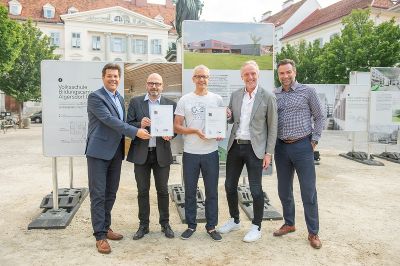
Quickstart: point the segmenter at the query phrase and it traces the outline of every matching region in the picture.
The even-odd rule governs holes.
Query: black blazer
[[[147,101],[144,101],[145,95],[132,98],[129,105],[127,116],[127,123],[136,127],[140,128],[142,118],[146,117],[150,118],[149,111],[149,106]],[[131,142],[128,154],[126,160],[133,163],[143,165],[147,160],[149,140],[145,140],[138,138],[136,138]],[[156,151],[158,164],[162,167],[172,164],[173,160],[170,141],[166,141],[160,137],[156,137]],[[175,112],[176,106],[176,102],[162,96],[161,95],[160,105],[173,105],[173,112]],[[150,131],[148,127],[146,129]]]

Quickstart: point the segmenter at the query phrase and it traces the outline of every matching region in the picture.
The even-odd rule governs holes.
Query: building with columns
[[[54,53],[60,55],[60,60],[101,61],[121,61],[135,63],[160,63],[165,62],[168,49],[176,42],[177,36],[174,26],[175,18],[175,6],[171,0],[42,0],[0,0],[0,4],[8,8],[10,18],[21,22],[31,19],[43,33],[50,37],[51,43],[56,48]],[[14,99],[0,92],[0,111],[17,112],[17,106]],[[40,109],[40,103],[27,102],[24,108],[24,113],[28,114]]]
[[[61,60],[102,61],[149,62],[166,62],[165,56],[169,47],[176,41],[177,35],[173,27],[175,12],[175,6],[171,0],[104,0],[100,1],[84,0],[72,0],[68,1],[60,0],[10,0],[0,0],[8,7],[10,18],[20,21],[32,19],[40,30],[51,38],[51,42],[56,48],[55,53],[61,56]]]

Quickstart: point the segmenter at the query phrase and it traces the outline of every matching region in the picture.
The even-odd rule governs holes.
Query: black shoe
[[[144,235],[149,233],[149,228],[147,226],[141,225],[140,224],[139,228],[135,234],[134,233],[133,240],[138,240],[144,237]]]
[[[185,240],[189,239],[196,230],[194,229],[189,228],[185,230],[181,235],[181,239]]]
[[[166,224],[161,226],[161,230],[165,235],[168,238],[174,238],[174,233],[169,224],[168,223]]]
[[[222,239],[222,237],[219,232],[218,232],[214,229],[211,231],[209,231],[207,230],[208,235],[215,241],[221,241]]]

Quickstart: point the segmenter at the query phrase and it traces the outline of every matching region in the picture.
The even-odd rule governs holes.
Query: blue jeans
[[[319,224],[318,207],[316,185],[316,177],[313,150],[310,142],[310,138],[306,138],[291,144],[286,144],[278,138],[275,149],[275,159],[278,182],[278,192],[282,204],[285,223],[291,226],[295,224],[295,207],[293,195],[293,186],[294,170],[297,173],[299,181],[306,223],[309,233],[318,234],[319,228]]]
[[[218,222],[218,189],[219,167],[219,160],[218,151],[207,154],[194,154],[183,152],[183,171],[185,187],[185,218],[189,228],[196,229],[197,225],[196,219],[197,211],[197,199],[196,195],[197,191],[197,187],[200,171],[201,171],[204,183],[205,191],[205,203],[206,229],[210,230],[214,229]]]

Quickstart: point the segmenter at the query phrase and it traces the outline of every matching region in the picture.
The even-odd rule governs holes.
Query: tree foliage
[[[342,22],[344,26],[340,36],[336,37],[324,46],[324,52],[320,57],[318,61],[320,75],[322,83],[348,83],[350,71],[369,71],[371,67],[391,67],[400,62],[400,28],[393,19],[375,26],[373,21],[370,18],[370,10],[354,10],[349,17],[344,18]]]
[[[202,12],[203,4],[200,0],[176,0],[176,8],[175,23],[175,27],[176,29],[178,34],[178,38],[182,38],[182,24],[184,20],[198,20],[201,13]]]
[[[54,47],[51,46],[49,38],[42,33],[30,20],[21,25],[20,35],[23,40],[22,51],[14,62],[11,69],[7,72],[1,74],[0,79],[0,87],[6,94],[15,98],[20,104],[20,114],[22,110],[22,103],[31,100],[40,100],[40,81],[41,77],[40,72],[40,65],[42,60],[51,59],[58,59],[53,53]]]
[[[20,28],[18,24],[14,21],[8,18],[8,11],[4,6],[0,5],[0,74],[10,70],[15,60],[19,55],[22,43],[20,34],[19,33]]]
[[[282,48],[281,52],[276,55],[276,62],[286,58],[290,58],[296,62],[297,75],[297,79],[303,83],[318,83],[321,81],[318,72],[319,65],[315,62],[321,55],[323,51],[323,47],[322,49],[320,43],[317,39],[314,43],[307,43],[302,40],[298,46],[287,45]],[[276,73],[275,78],[275,83],[278,87],[280,83]]]
[[[343,28],[340,35],[334,37],[321,49],[316,43],[308,44],[301,42],[299,46],[286,45],[276,57],[277,62],[284,58],[289,58],[294,60],[297,65],[297,77],[300,82],[307,83],[318,83],[347,84],[349,81],[349,75],[350,71],[369,71],[371,67],[391,67],[400,63],[400,28],[393,19],[375,26],[370,17],[370,10],[354,10],[351,14],[342,20]]]

